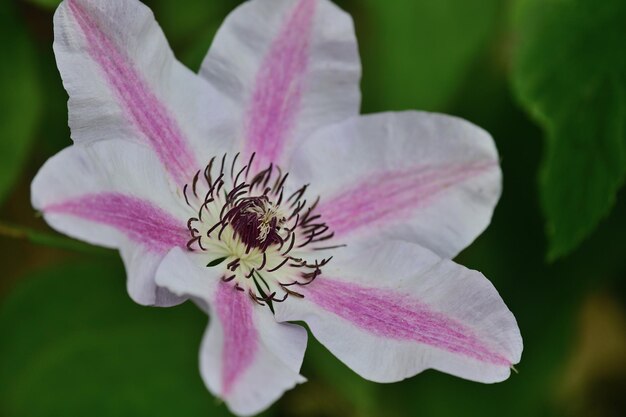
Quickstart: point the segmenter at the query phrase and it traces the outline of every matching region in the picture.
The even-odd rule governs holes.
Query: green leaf
[[[61,0],[28,0],[29,2],[46,9],[54,10],[61,2]]]
[[[237,2],[215,2],[203,0],[186,0],[183,4],[166,0],[150,0],[145,2],[154,12],[159,23],[167,34],[169,41],[193,41],[194,35],[214,22],[221,23],[229,9],[235,6]]]
[[[205,315],[190,303],[171,309],[146,308],[134,304],[126,294],[123,270],[103,264],[61,267],[26,277],[4,302],[0,310],[0,415],[16,417],[59,416],[224,416],[229,414],[205,388],[198,371],[198,348],[207,319]]]
[[[306,404],[310,415],[354,415],[365,417],[385,415],[386,408],[379,393],[381,385],[364,379],[350,369],[335,357],[318,341],[310,334],[302,372],[311,382],[290,395],[297,398],[298,402]],[[304,398],[308,396],[323,397],[326,401],[313,401],[308,405]],[[327,409],[332,408],[332,412]]]
[[[0,163],[0,204],[10,191],[20,173],[33,141],[41,108],[41,96],[37,71],[36,51],[26,32],[24,23],[15,10],[13,2],[2,5],[3,10],[0,14],[0,38],[8,40],[2,46],[3,57],[0,61],[0,107]]]
[[[626,2],[619,0],[606,0],[600,4],[591,0],[525,0],[520,3],[517,13],[517,25],[520,39],[514,71],[514,86],[520,101],[545,130],[547,141],[540,181],[540,188],[550,244],[548,256],[553,259],[566,254],[576,248],[596,227],[599,221],[609,213],[615,201],[615,195],[626,177],[626,56],[622,53],[626,40]]]
[[[229,11],[236,6],[239,1],[228,1],[186,0],[183,7],[179,2],[168,0],[152,0],[145,3],[153,9],[157,20],[162,27],[171,45],[183,63],[194,70],[198,69],[218,28]]]
[[[364,70],[363,82],[364,106],[367,111],[376,111],[411,108],[429,110],[442,110],[451,100],[464,80],[467,71],[487,44],[490,36],[494,32],[499,0],[468,0],[464,1],[442,0],[437,1],[421,0],[399,0],[392,2],[377,0],[366,0],[359,10],[353,11],[357,26]]]

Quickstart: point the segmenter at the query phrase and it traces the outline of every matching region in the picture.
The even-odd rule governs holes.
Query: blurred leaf
[[[52,48],[48,46],[40,51],[39,57],[40,63],[41,77],[44,93],[44,99],[43,104],[45,111],[42,116],[41,125],[45,127],[45,137],[38,139],[35,155],[35,162],[39,165],[44,163],[46,159],[60,151],[71,144],[70,133],[68,121],[68,96],[63,86],[59,72],[57,68]]]
[[[178,58],[184,64],[193,71],[199,71],[200,66],[206,55],[213,39],[219,27],[219,23],[215,22],[209,22],[203,30],[196,33],[194,39],[189,42],[189,44],[182,48]]]
[[[17,179],[27,155],[34,137],[41,110],[41,101],[37,71],[36,50],[28,37],[24,23],[15,12],[13,2],[6,2],[0,15],[0,39],[3,39],[3,57],[0,63],[0,125],[0,204],[6,196]]]
[[[25,240],[36,245],[44,246],[91,254],[107,256],[113,253],[111,250],[95,246],[82,242],[54,233],[42,232],[19,225],[10,224],[0,221],[0,236],[7,237],[12,239]]]
[[[23,280],[0,308],[0,415],[13,416],[145,416],[223,416],[229,414],[206,390],[198,374],[198,348],[207,317],[190,303],[171,309],[146,308],[134,304],[126,294],[120,269],[101,264],[85,266],[69,266],[41,272]]]
[[[60,4],[62,0],[26,0],[29,2],[39,6],[43,8],[54,10]]]
[[[199,67],[219,26],[229,11],[237,5],[240,1],[228,1],[186,0],[183,7],[180,2],[176,2],[169,0],[150,0],[145,3],[152,8],[167,37],[178,57],[186,65],[195,70]]]
[[[173,2],[169,0],[149,0],[144,3],[153,9],[159,23],[167,34],[169,39],[174,41],[189,40],[193,40],[193,36],[196,32],[201,31],[212,21],[220,22],[224,17],[229,3],[222,2],[201,0],[186,0],[183,2]],[[233,1],[231,6],[237,5]]]
[[[504,382],[490,385],[473,383],[432,371],[428,371],[403,383],[400,389],[384,386],[380,396],[403,411],[397,415],[418,415],[481,417],[496,417],[561,416],[560,410],[555,409],[555,393],[561,372],[576,342],[574,330],[579,306],[591,283],[595,286],[606,272],[598,266],[607,267],[613,258],[617,261],[621,248],[611,246],[609,251],[603,246],[610,237],[595,235],[592,240],[602,244],[595,246],[607,256],[597,256],[583,251],[579,256],[547,266],[545,262],[544,234],[535,175],[540,164],[541,132],[512,99],[507,74],[500,65],[502,37],[498,36],[487,56],[483,56],[469,75],[453,113],[472,121],[490,132],[496,140],[504,174],[503,195],[495,211],[490,228],[456,260],[470,268],[479,270],[493,283],[518,322],[524,342],[522,361],[515,367],[520,371]],[[610,228],[617,234],[623,229],[621,223]],[[401,401],[411,402],[410,409],[401,409]],[[619,271],[623,271],[624,258],[622,253]]]
[[[349,403],[355,414],[361,417],[377,416],[381,415],[380,404],[381,399],[377,394],[380,385],[364,379],[338,360],[309,333],[310,335],[302,373],[316,382],[322,382],[328,390],[330,390],[343,401]],[[343,403],[332,404],[335,408],[342,407]],[[318,406],[322,408],[326,405],[318,400]],[[294,397],[299,393],[295,392]]]
[[[500,0],[468,0],[464,1],[444,0],[435,1],[423,0],[401,0],[392,2],[377,0],[366,0],[363,8],[364,16],[356,15],[364,69],[364,105],[367,111],[414,108],[428,110],[441,110],[447,105],[463,81],[467,70],[487,43],[489,36],[493,32]]]
[[[548,136],[540,183],[543,209],[547,218],[547,228],[550,244],[548,256],[553,259],[572,251],[594,230],[600,220],[608,214],[614,203],[616,192],[623,183],[626,172],[626,55],[621,52],[626,44],[626,3],[622,0],[607,0],[600,3],[590,0],[525,0],[520,3],[517,18],[520,39],[514,75],[514,85],[520,101],[543,127]]]

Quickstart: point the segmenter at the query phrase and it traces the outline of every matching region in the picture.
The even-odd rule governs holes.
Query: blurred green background
[[[487,129],[495,138],[502,160],[504,191],[491,226],[457,261],[489,276],[517,318],[526,344],[518,373],[499,385],[480,385],[429,370],[402,383],[383,385],[363,381],[311,338],[302,372],[310,381],[286,394],[264,416],[616,416],[626,416],[626,196],[621,189],[626,171],[626,0],[343,0],[337,2],[354,16],[364,69],[363,84],[363,113],[412,108],[457,114]],[[163,310],[134,305],[126,294],[123,267],[117,253],[50,238],[55,235],[34,212],[29,203],[29,184],[37,170],[47,158],[70,144],[65,94],[54,62],[52,16],[58,0],[3,0],[0,9],[0,190],[0,416],[226,416],[229,412],[206,391],[198,374],[197,351],[207,318],[191,304]],[[238,4],[236,0],[149,0],[178,58],[196,71],[223,17]]]

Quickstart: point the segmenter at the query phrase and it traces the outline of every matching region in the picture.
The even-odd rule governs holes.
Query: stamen
[[[239,267],[239,263],[240,259],[236,259],[227,264],[227,269],[234,271]]]
[[[226,153],[225,153],[222,158],[220,172],[222,175],[224,172],[224,168],[227,155]]]
[[[238,151],[233,159],[231,166],[231,179],[232,179],[234,175],[234,171],[237,160],[240,154]]]
[[[193,238],[187,242],[186,246],[189,251],[194,251],[193,247],[192,247],[194,243],[195,243],[201,238],[198,236]]]
[[[211,174],[212,167],[215,159],[215,157],[212,157],[209,162],[204,171],[204,177],[207,184],[211,184],[212,183]]]
[[[290,258],[284,258],[284,260],[279,264],[275,267],[271,269],[268,269],[267,272],[273,272],[281,268],[289,259]]]
[[[210,237],[210,233],[212,232],[223,223],[219,222],[217,223],[211,227],[206,234],[207,237]]]
[[[290,196],[287,200],[287,202],[291,201],[291,199],[295,197],[294,204],[303,196],[305,192],[309,185],[310,184],[305,184],[305,185],[290,195]]]
[[[247,165],[246,170],[245,178],[247,179],[249,174],[250,169],[254,160],[256,154],[257,153],[253,152]]]
[[[216,157],[212,157],[205,168],[196,172],[189,184],[185,184],[182,191],[186,204],[198,213],[186,221],[190,236],[186,246],[189,251],[201,250],[211,255],[206,266],[224,268],[222,282],[230,282],[237,291],[246,292],[255,303],[268,307],[273,311],[273,302],[284,302],[290,295],[301,299],[305,296],[290,288],[295,285],[310,285],[322,272],[322,268],[333,258],[311,261],[289,255],[295,250],[309,252],[341,248],[344,244],[333,244],[334,233],[323,221],[321,214],[315,212],[319,197],[310,205],[304,195],[310,186],[306,183],[287,197],[285,193],[285,187],[290,176],[277,165],[271,164],[264,169],[253,173],[254,152],[246,165],[241,166],[238,152],[231,160],[225,153],[221,159],[219,170],[215,170]],[[327,246],[313,245],[322,241],[332,241]],[[195,197],[190,200],[189,189]]]
[[[260,301],[258,296],[254,293],[252,289],[249,289],[248,293],[250,297],[253,301],[259,305],[264,306],[266,305]]]
[[[304,295],[301,294],[286,287],[285,285],[281,284],[280,283],[281,288],[288,294],[299,298],[304,298]]]
[[[295,242],[296,237],[295,233],[291,233],[291,236],[290,243],[287,249],[280,255],[285,256],[293,249]]]
[[[185,200],[186,204],[189,206],[191,206],[189,202],[188,197],[186,191],[187,193],[188,184],[185,184],[183,188],[183,193]]]
[[[263,252],[262,257],[262,262],[260,268],[259,266],[259,270],[263,270],[263,269],[267,262],[267,256],[265,252]]]
[[[197,191],[197,183],[201,172],[202,171],[198,170],[193,178],[192,185],[192,190],[195,197],[198,198]]]

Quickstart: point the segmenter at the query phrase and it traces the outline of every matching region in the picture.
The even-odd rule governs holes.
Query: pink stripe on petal
[[[510,367],[511,362],[481,341],[472,330],[455,320],[441,313],[432,310],[427,306],[408,296],[388,290],[369,288],[325,278],[318,278],[315,283],[306,288],[305,293],[306,298],[326,310],[333,313],[377,337],[403,341],[413,341],[474,359],[486,363]]]
[[[215,301],[216,313],[222,325],[224,340],[222,355],[222,395],[227,396],[231,391],[239,378],[252,363],[257,349],[257,334],[253,323],[252,304],[246,294],[237,290],[227,283],[220,281]]]
[[[273,162],[278,162],[288,137],[294,126],[297,114],[299,112],[309,58],[310,41],[316,5],[316,0],[299,0],[272,44],[257,73],[256,82],[247,116],[245,153],[249,156],[256,153],[254,170]]]
[[[167,212],[148,201],[118,193],[101,193],[82,196],[78,198],[47,206],[42,211],[47,214],[65,214],[113,227],[123,233],[132,240],[155,252],[163,253],[176,246],[184,247],[188,239],[188,232],[185,226]]]
[[[486,172],[491,168],[497,167],[497,164],[477,164],[466,166],[437,166],[433,167],[425,166],[402,171],[392,171],[374,175],[332,198],[326,200],[319,206],[318,211],[336,236],[342,236],[366,227],[383,223],[405,220],[413,214],[415,210],[428,206],[438,196],[449,188]]]
[[[129,57],[125,56],[99,27],[95,20],[80,6],[77,0],[68,0],[68,6],[82,31],[88,46],[88,51],[92,58],[101,68],[110,86],[118,98],[127,118],[144,135],[164,166],[175,180],[180,184],[186,183],[196,170],[196,162],[177,123],[169,113],[165,105],[157,98],[141,75],[137,71]]]

